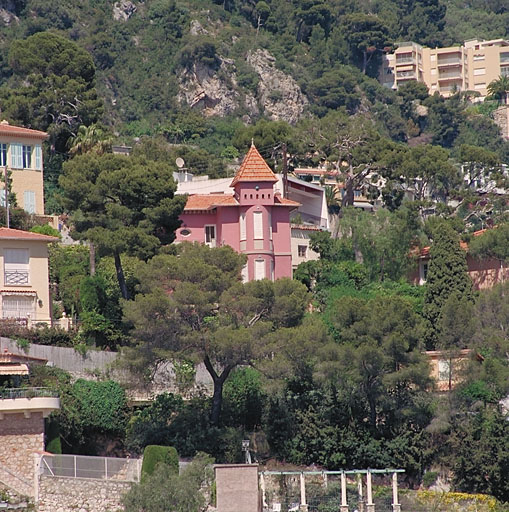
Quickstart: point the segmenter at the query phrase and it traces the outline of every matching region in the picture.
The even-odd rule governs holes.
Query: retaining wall
[[[130,489],[133,483],[108,480],[97,480],[78,478],[54,477],[41,475],[39,479],[38,501],[37,508],[38,512],[115,512],[123,510],[122,498]]]

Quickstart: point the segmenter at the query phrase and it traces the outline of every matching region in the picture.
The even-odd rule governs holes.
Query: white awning
[[[0,376],[19,375],[29,375],[29,370],[27,364],[19,363],[21,364],[0,365]]]

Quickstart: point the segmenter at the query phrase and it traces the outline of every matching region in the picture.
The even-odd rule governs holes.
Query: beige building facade
[[[488,95],[487,88],[490,83],[502,76],[509,76],[509,41],[501,39],[486,41],[470,40],[459,46],[444,48],[427,48],[413,42],[398,43],[398,47],[393,54],[384,55],[380,72],[379,80],[386,87],[396,89],[408,81],[415,80],[426,84],[431,95],[437,92],[443,96],[448,97],[459,91],[477,91],[482,99]]]
[[[45,132],[10,125],[6,120],[0,122],[0,204],[5,205],[5,170],[11,172],[12,185],[11,189],[16,197],[17,205],[22,208],[29,214],[44,215],[43,170],[43,163],[42,142],[49,137]]]
[[[0,295],[0,318],[6,319],[10,318],[22,321],[29,326],[38,323],[51,324],[48,260],[48,243],[57,242],[57,238],[40,234],[5,228],[0,228],[0,278],[1,282]]]

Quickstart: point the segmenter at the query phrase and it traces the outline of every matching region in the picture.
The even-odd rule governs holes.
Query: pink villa
[[[211,247],[229,245],[235,250],[247,256],[247,263],[243,270],[243,281],[268,278],[272,280],[292,276],[292,262],[290,212],[298,207],[299,203],[282,197],[273,185],[279,180],[252,144],[230,186],[233,190],[233,195],[215,193],[211,194],[190,194],[181,217],[182,224],[176,233],[176,242],[188,241],[205,243]]]

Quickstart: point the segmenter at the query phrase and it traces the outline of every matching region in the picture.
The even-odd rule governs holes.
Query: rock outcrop
[[[214,68],[199,62],[194,63],[191,68],[183,70],[178,78],[179,82],[179,88],[178,101],[188,104],[191,108],[200,109],[207,116],[225,116],[241,110],[245,113],[244,120],[248,121],[262,112],[273,120],[283,120],[293,124],[301,117],[308,102],[295,80],[290,76],[275,67],[275,59],[267,50],[257,50],[248,55],[247,62],[259,78],[256,95],[240,87],[237,80],[237,69],[233,60],[218,56],[219,65]],[[192,30],[198,34],[205,30],[198,22],[192,23]]]
[[[113,8],[113,18],[118,21],[126,21],[136,12],[137,8],[133,2],[129,0],[121,0],[114,3]]]
[[[257,94],[258,100],[265,114],[273,120],[283,120],[293,124],[299,120],[303,113],[305,107],[308,103],[308,100],[302,92],[299,86],[291,76],[276,68],[275,63],[276,59],[266,50],[259,49],[248,54],[247,61],[254,70],[259,76],[259,80]]]

